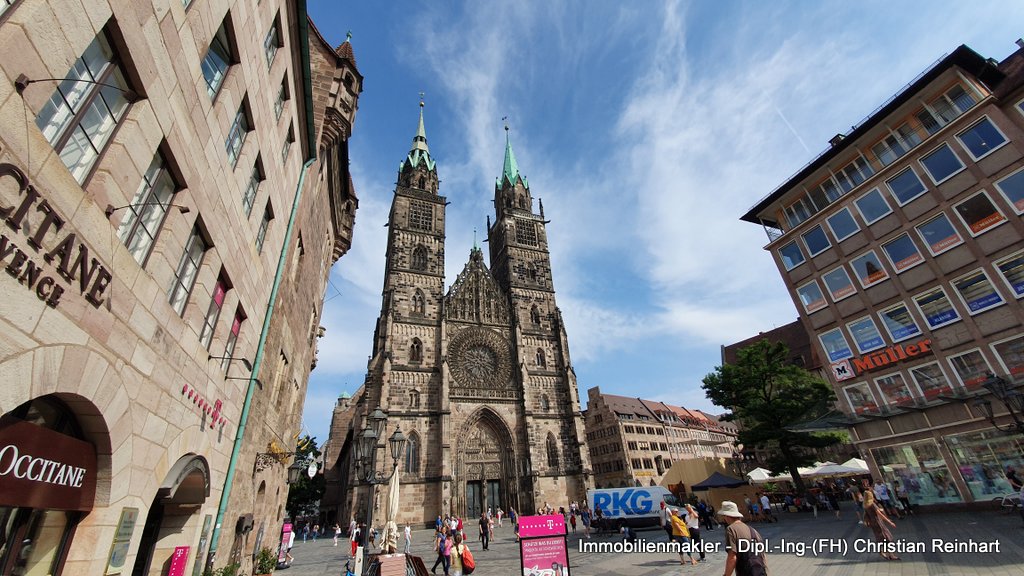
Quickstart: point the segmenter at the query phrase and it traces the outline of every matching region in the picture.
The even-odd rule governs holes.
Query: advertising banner
[[[282,536],[279,550],[278,563],[280,564],[285,562],[286,558],[286,554],[288,550],[288,546],[292,529],[292,523],[284,523],[282,530]]]
[[[560,515],[520,516],[519,523],[521,566],[523,576],[569,576],[569,571],[566,532],[564,517]]]
[[[190,549],[190,546],[177,546],[172,555],[170,565],[168,572],[168,576],[184,576]]]

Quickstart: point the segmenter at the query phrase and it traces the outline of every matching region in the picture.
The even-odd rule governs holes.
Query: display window
[[[786,270],[788,271],[793,269],[805,261],[805,256],[797,243],[794,241],[787,244],[779,249],[779,255]]]
[[[841,266],[823,275],[822,278],[834,302],[837,302],[854,294],[856,290],[845,268]]]
[[[798,288],[797,293],[807,313],[811,313],[826,307],[827,303],[823,294],[819,286],[815,280]]]
[[[844,387],[844,391],[851,409],[855,414],[860,415],[871,413],[879,413],[878,403],[872,391],[866,382],[861,382]]]
[[[990,428],[985,430],[946,436],[944,440],[965,483],[975,501],[988,501],[1000,496],[1015,492],[1006,476],[1007,469],[1012,468],[1019,475],[1024,473],[1024,437],[1017,435],[1007,435]]]
[[[889,406],[898,406],[911,405],[915,403],[914,394],[904,377],[901,373],[895,373],[876,378],[875,382],[885,401]]]
[[[920,505],[950,503],[958,503],[963,501],[954,481],[950,470],[940,452],[937,443],[932,439],[907,444],[877,448],[871,450],[874,459],[886,482],[890,484],[896,480],[905,488],[911,505]]]
[[[977,236],[1007,221],[1006,218],[992,202],[986,193],[983,191],[954,206],[955,211],[973,236]]]
[[[925,401],[932,401],[937,399],[941,395],[947,395],[952,396],[954,392],[949,380],[938,362],[933,362],[928,364],[912,367],[909,371],[912,378],[920,389]]]
[[[951,282],[972,316],[973,315],[1003,304],[1004,300],[988,278],[984,270],[978,269]]]
[[[1005,259],[997,262],[996,266],[1000,274],[1016,298],[1024,297],[1024,251]]]
[[[952,224],[947,216],[943,213],[939,213],[936,217],[916,227],[918,233],[934,257],[962,243],[963,239]]]
[[[921,331],[905,303],[901,303],[878,312],[881,319],[893,342],[899,342],[920,334]]]
[[[870,250],[869,252],[856,258],[851,261],[851,265],[862,287],[866,288],[883,281],[888,278],[888,274],[882,265],[876,253]]]
[[[987,380],[991,368],[979,349],[975,349],[953,356],[948,359],[956,374],[963,386],[969,389],[974,389],[978,387]]]
[[[832,330],[819,335],[819,339],[831,363],[844,359],[853,357],[853,353],[846,339],[838,328]]]
[[[914,300],[929,327],[933,329],[958,321],[960,317],[958,313],[948,298],[943,288],[939,287],[914,297]]]
[[[847,324],[847,327],[859,351],[864,353],[884,347],[885,343],[870,315],[856,320]]]
[[[893,267],[898,274],[915,266],[923,262],[923,257],[915,244],[908,234],[902,234],[893,240],[883,245],[882,248]]]
[[[995,183],[995,187],[1014,208],[1018,214],[1024,213],[1024,169],[1021,169]]]
[[[1014,337],[996,342],[990,345],[997,357],[1005,374],[1009,374],[1012,378],[1016,379],[1024,376],[1024,335],[1019,335]]]

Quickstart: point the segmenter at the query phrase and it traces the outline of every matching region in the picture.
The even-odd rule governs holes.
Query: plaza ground
[[[806,545],[805,555],[775,551],[768,554],[769,569],[774,576],[864,576],[879,575],[1020,576],[1024,562],[1024,522],[1019,515],[993,511],[963,511],[920,514],[898,522],[893,537],[911,543],[923,543],[926,551],[901,553],[901,561],[886,561],[873,553],[853,551],[853,545],[860,539],[873,541],[870,530],[859,524],[849,508],[837,519],[831,514],[821,513],[816,520],[810,513],[782,514],[780,523],[754,525],[773,547]],[[618,553],[580,552],[578,543],[583,532],[569,535],[571,576],[601,576],[622,575],[653,576],[685,574],[717,576],[722,574],[725,558],[723,528],[702,532],[705,539],[718,544],[721,551],[708,554],[705,564],[680,566],[677,555],[669,553]],[[277,571],[284,576],[341,576],[349,552],[347,540],[334,547],[329,538],[303,543],[297,540],[293,553],[295,559],[292,568]],[[477,540],[470,538],[468,543],[478,563],[474,576],[510,576],[518,574],[518,549],[510,526],[507,522],[502,528],[495,527],[495,538],[488,551],[482,551]],[[998,552],[961,553],[932,551],[933,539],[948,543],[970,540],[981,543],[998,544]],[[418,530],[413,533],[412,553],[422,556],[429,570],[435,558],[430,548],[432,531]],[[812,550],[816,541],[839,547],[835,542],[846,542],[847,553],[825,552],[815,556]],[[639,531],[640,538],[658,542],[666,542],[666,535],[658,530]],[[609,534],[593,537],[593,542],[611,542],[621,540]]]

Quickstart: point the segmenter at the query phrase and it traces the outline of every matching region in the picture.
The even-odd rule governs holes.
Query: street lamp
[[[291,485],[296,483],[299,479],[305,467],[300,463],[297,457],[287,469],[287,484]]]
[[[1024,394],[1014,388],[1004,379],[988,371],[986,381],[981,385],[1006,406],[1013,423],[1005,427],[997,425],[992,402],[986,398],[978,398],[973,402],[973,406],[981,410],[990,422],[997,430],[1007,433],[1017,432],[1024,435]]]
[[[379,447],[379,441],[386,429],[387,414],[377,407],[366,419],[366,423],[360,433],[355,446],[356,475],[358,479],[366,483],[369,489],[366,510],[366,528],[364,532],[364,537],[373,528],[373,511],[376,486],[388,483],[397,471],[399,461],[404,457],[407,441],[406,437],[397,426],[394,432],[387,440],[390,449],[393,465],[390,474],[377,470],[377,452]],[[368,554],[368,544],[364,549],[364,559]],[[364,562],[365,569],[369,570],[369,562]]]

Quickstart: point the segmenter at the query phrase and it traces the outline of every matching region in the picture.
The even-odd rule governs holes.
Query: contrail
[[[807,153],[809,154],[813,153],[811,151],[804,141],[789,122],[778,107],[774,106],[775,109],[778,115],[800,143]]]

